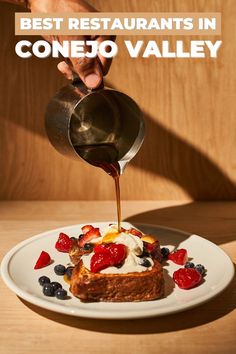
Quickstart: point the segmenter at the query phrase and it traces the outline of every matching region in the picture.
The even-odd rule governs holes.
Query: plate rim
[[[60,302],[58,304],[42,299],[30,294],[15,284],[9,273],[8,268],[10,261],[16,252],[26,245],[51,233],[73,228],[80,227],[86,223],[63,226],[40,233],[30,237],[20,242],[13,247],[6,253],[1,262],[1,276],[5,284],[11,290],[19,297],[38,307],[46,309],[55,312],[67,315],[71,315],[77,317],[95,319],[107,319],[114,320],[146,318],[164,316],[185,311],[205,303],[209,301],[222,293],[233,280],[235,272],[234,264],[229,255],[219,246],[205,238],[196,234],[195,234],[175,228],[171,228],[167,226],[136,222],[132,223],[125,221],[123,223],[140,226],[158,228],[175,232],[184,235],[194,236],[208,243],[210,246],[215,248],[221,252],[228,264],[228,277],[224,281],[220,288],[212,292],[210,298],[208,294],[199,298],[199,301],[195,299],[193,303],[181,305],[177,308],[173,305],[163,311],[160,307],[157,313],[153,313],[153,309],[144,309],[140,312],[136,311],[137,312],[123,311],[114,313],[112,310],[104,311],[98,311],[94,313],[94,309],[84,309],[78,308],[78,311],[72,307],[61,306]],[[91,224],[109,224],[113,221],[101,221],[95,222],[95,221]]]

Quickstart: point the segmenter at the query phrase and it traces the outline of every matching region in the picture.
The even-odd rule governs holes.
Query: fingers
[[[73,76],[73,73],[69,65],[64,61],[60,62],[57,66],[58,69],[68,80],[72,80]]]
[[[92,62],[86,58],[81,58],[77,59],[72,59],[70,60],[73,66],[74,71],[79,75],[80,79],[84,82],[87,87],[93,89],[98,87],[102,84],[103,74],[101,68],[101,63],[100,65],[97,58],[95,58]],[[58,70],[69,80],[73,80],[73,71],[69,65],[64,61],[61,61],[57,66]]]
[[[98,55],[99,59],[101,63],[102,70],[103,76],[106,76],[110,68],[112,62],[112,58],[105,58],[100,55]]]
[[[72,64],[70,66],[64,61],[58,64],[58,69],[67,79],[72,80],[73,76],[73,71],[77,73],[86,86],[91,89],[96,89],[102,84],[103,78],[108,72],[110,68],[112,62],[112,58],[105,58],[99,54],[96,58],[89,58],[85,57],[81,58],[71,58],[67,61]],[[96,36],[96,40],[100,43],[104,41],[108,37],[104,36]],[[109,37],[110,40],[115,40],[115,37]],[[88,50],[89,52],[89,47]],[[73,65],[73,70],[72,68]]]
[[[106,58],[102,56],[100,55],[102,54],[98,54],[99,59],[102,67],[103,75],[106,76],[110,68],[112,62],[112,58]],[[111,40],[115,42],[116,37],[114,36],[100,36],[95,39],[99,42],[99,44],[105,40]]]
[[[87,87],[93,89],[98,88],[101,84],[103,79],[103,75],[101,65],[98,58],[87,58],[83,57],[85,58],[72,58],[70,59],[73,65],[75,72],[79,75],[80,79],[84,82]]]

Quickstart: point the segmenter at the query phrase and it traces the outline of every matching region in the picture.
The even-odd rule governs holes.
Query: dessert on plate
[[[162,297],[164,292],[164,283],[162,265],[160,264],[162,257],[159,242],[153,237],[149,235],[145,235],[141,232],[133,228],[126,230],[121,228],[120,233],[115,225],[110,225],[106,230],[101,230],[90,225],[86,225],[82,229],[83,234],[81,234],[78,240],[74,240],[69,255],[72,262],[75,266],[71,277],[70,290],[73,295],[86,302],[99,301],[117,302],[140,301],[145,301],[157,299]]]

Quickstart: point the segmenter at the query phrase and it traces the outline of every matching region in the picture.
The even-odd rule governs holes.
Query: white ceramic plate
[[[43,275],[47,276],[53,281],[59,281],[67,291],[69,286],[64,282],[63,277],[57,276],[53,269],[55,265],[60,263],[66,265],[69,261],[68,254],[61,253],[56,250],[54,246],[60,232],[64,232],[71,236],[78,236],[81,232],[81,225],[76,225],[61,228],[43,233],[26,240],[22,242],[9,251],[2,261],[1,266],[1,275],[8,287],[20,297],[33,304],[52,311],[75,316],[91,318],[108,319],[127,319],[158,316],[174,313],[194,307],[207,301],[214,297],[225,289],[232,279],[234,275],[234,268],[230,259],[218,246],[199,236],[189,234],[176,230],[162,227],[147,225],[135,225],[145,233],[156,235],[162,246],[169,247],[172,251],[175,247],[180,248],[186,248],[190,257],[195,264],[202,264],[207,268],[207,273],[202,284],[195,288],[188,290],[182,290],[175,286],[172,277],[173,272],[177,269],[181,267],[169,261],[164,266],[165,288],[165,297],[159,300],[134,303],[130,302],[126,303],[82,303],[77,298],[73,297],[67,300],[61,300],[44,296],[41,287],[38,283],[38,278]],[[33,269],[35,263],[42,250],[47,251],[55,262],[49,266],[38,270]],[[110,222],[104,223],[93,223],[94,226],[103,228],[107,226]],[[126,228],[130,227],[130,223],[121,223]]]

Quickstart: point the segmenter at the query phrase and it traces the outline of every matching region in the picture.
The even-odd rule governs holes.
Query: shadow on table
[[[236,240],[235,234],[236,224],[236,203],[228,201],[230,202],[191,202],[187,204],[167,207],[156,209],[133,215],[123,220],[135,224],[142,224],[160,225],[171,228],[182,230],[187,234],[197,234],[209,240],[218,245],[225,244]]]
[[[202,305],[190,310],[176,314],[161,317],[157,317],[145,319],[146,318],[135,320],[102,320],[82,318],[59,314],[46,310],[20,299],[28,308],[40,315],[48,319],[71,327],[94,332],[126,334],[142,334],[163,333],[177,331],[197,327],[216,320],[228,314],[234,310],[236,306],[235,294],[236,290],[236,276],[234,276],[233,280],[226,290],[214,299]]]

